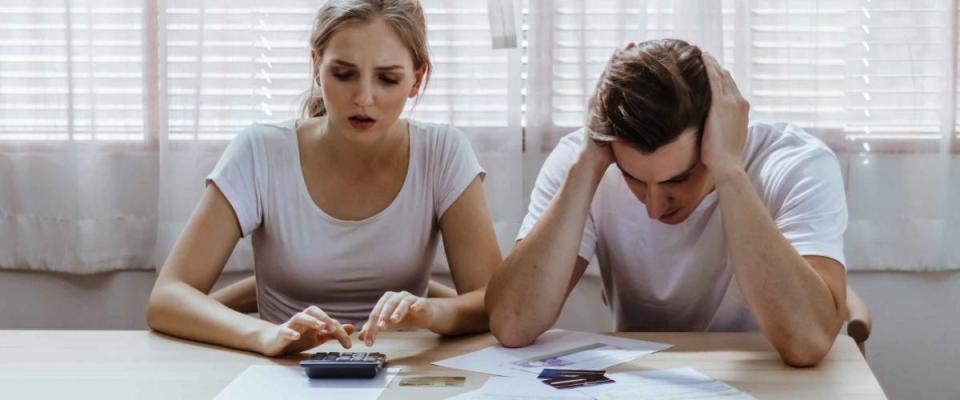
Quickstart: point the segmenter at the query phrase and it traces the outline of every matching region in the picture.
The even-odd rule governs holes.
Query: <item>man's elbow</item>
[[[784,363],[792,367],[799,368],[813,367],[820,363],[825,357],[832,346],[834,337],[828,335],[823,333],[817,333],[787,341],[776,346],[779,354]]]
[[[536,335],[528,335],[524,334],[518,330],[501,328],[496,324],[491,324],[491,332],[498,341],[504,346],[510,348],[524,347],[533,343],[536,339]]]
[[[526,346],[534,342],[538,335],[527,333],[528,329],[522,329],[524,319],[520,315],[514,314],[498,308],[488,308],[489,322],[490,330],[493,335],[503,346],[513,348]]]

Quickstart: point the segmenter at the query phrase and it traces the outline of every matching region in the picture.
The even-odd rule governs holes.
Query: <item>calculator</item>
[[[304,368],[308,377],[312,379],[331,378],[374,378],[386,364],[386,356],[378,352],[317,352],[308,359],[301,361],[300,365]]]

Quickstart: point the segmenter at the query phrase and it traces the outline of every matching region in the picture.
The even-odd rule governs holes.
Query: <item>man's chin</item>
[[[685,221],[689,217],[689,213],[685,213],[683,209],[680,209],[672,213],[657,219],[658,222],[669,225],[676,225],[681,223]]]

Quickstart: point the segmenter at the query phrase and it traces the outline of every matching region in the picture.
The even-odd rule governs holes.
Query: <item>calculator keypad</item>
[[[374,352],[317,352],[311,356],[311,360],[317,360],[339,362],[357,362],[366,361],[370,362],[385,361],[385,354]]]

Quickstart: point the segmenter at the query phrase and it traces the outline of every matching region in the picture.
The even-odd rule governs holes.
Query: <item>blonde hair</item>
[[[319,55],[323,55],[323,50],[337,29],[349,23],[367,23],[381,18],[391,27],[412,54],[414,70],[425,69],[421,93],[427,84],[432,67],[428,52],[425,17],[418,0],[328,0],[318,12],[310,39],[311,49]],[[321,95],[315,91],[318,89],[314,65],[311,69],[311,87],[302,106],[302,112],[306,119],[326,115],[326,109]]]

